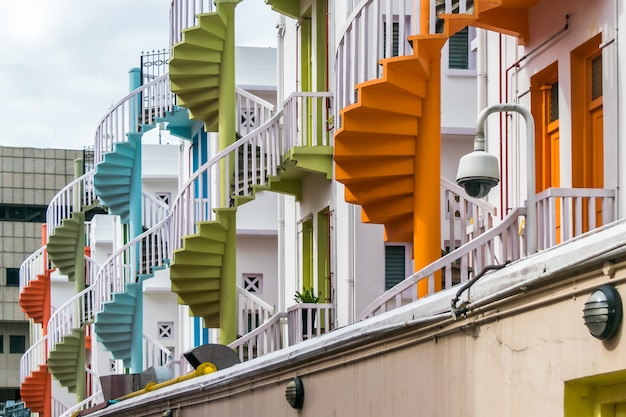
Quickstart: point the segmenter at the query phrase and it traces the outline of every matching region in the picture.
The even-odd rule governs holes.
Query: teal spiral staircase
[[[137,153],[137,144],[138,140],[132,140],[127,142],[119,142],[114,145],[113,151],[105,154],[102,162],[97,165],[94,177],[94,187],[95,191],[103,205],[109,208],[111,214],[119,215],[122,223],[128,224],[130,217],[130,207],[131,179],[133,166]],[[140,137],[140,134],[134,134]]]

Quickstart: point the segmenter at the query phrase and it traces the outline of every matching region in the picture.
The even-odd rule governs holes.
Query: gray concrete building
[[[57,192],[74,179],[74,160],[83,157],[83,150],[44,149],[0,147],[0,411],[6,401],[19,399],[20,373],[20,359],[29,346],[29,321],[19,306],[19,269],[24,260],[42,246],[42,226],[45,222],[45,216],[47,205]]]

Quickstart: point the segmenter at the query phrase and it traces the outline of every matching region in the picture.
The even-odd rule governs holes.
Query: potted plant
[[[310,289],[305,289],[301,292],[297,290],[294,296],[294,300],[299,303],[318,303],[320,298],[321,292],[316,295],[313,288],[308,288]],[[302,310],[302,334],[305,335],[308,333],[308,309],[304,308]],[[316,314],[316,310],[313,308],[312,313],[311,328],[314,328],[315,318]]]
[[[304,288],[302,292],[296,291],[296,292],[294,296],[294,300],[299,303],[319,303],[320,293],[316,296],[313,288],[308,289],[305,289]]]

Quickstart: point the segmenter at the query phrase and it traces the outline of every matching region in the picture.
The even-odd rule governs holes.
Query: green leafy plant
[[[294,296],[294,301],[298,302],[299,303],[318,303],[320,298],[321,293],[315,294],[313,288],[309,288],[311,289],[305,289],[301,292],[297,291],[296,292]]]

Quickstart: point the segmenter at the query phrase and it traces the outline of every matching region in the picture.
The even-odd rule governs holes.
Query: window
[[[406,247],[404,246],[387,245],[385,248],[385,290],[388,290],[395,286],[406,278]]]
[[[25,341],[25,336],[21,335],[11,335],[10,338],[10,346],[9,353],[12,353],[21,354],[25,353],[26,348]]]
[[[4,353],[4,339],[3,335],[0,335],[0,353]]]
[[[0,221],[20,221],[27,222],[44,223],[46,220],[46,214],[47,206],[26,205],[22,205],[0,204]]]
[[[243,287],[246,291],[257,294],[263,294],[263,274],[243,274]]]
[[[10,286],[15,287],[19,286],[19,268],[6,268],[6,286]]]
[[[448,51],[449,57],[449,69],[469,69],[469,44],[468,40],[469,34],[469,28],[465,26],[465,28],[452,36],[449,40],[449,47]]]

